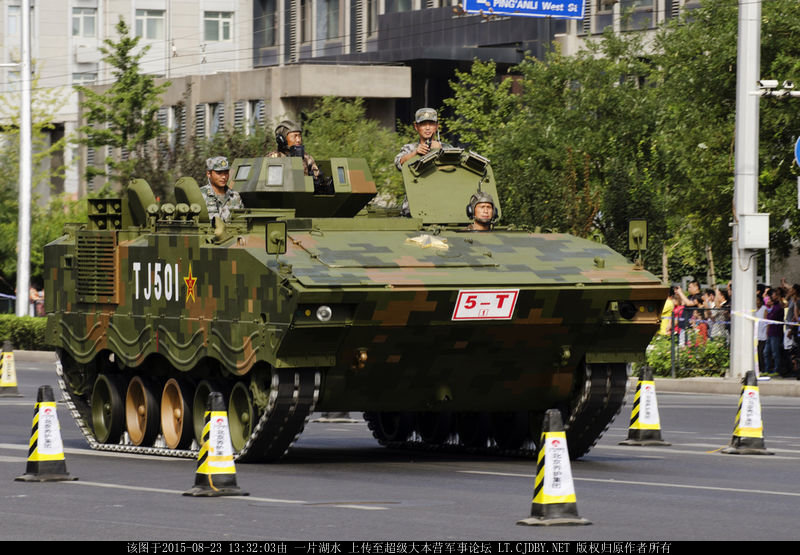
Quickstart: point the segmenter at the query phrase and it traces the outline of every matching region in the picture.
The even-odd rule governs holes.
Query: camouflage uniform
[[[212,185],[209,177],[207,177],[207,184],[200,188],[206,203],[209,218],[219,217],[225,222],[229,221],[231,216],[230,211],[234,209],[243,209],[244,205],[239,194],[225,185],[225,192],[221,195],[216,193]],[[206,159],[206,166],[207,174],[212,171],[217,172],[229,172],[230,167],[227,160],[223,155]]]
[[[320,171],[313,158],[309,153],[305,153],[303,157],[304,165],[304,173],[307,177],[309,174],[309,169],[310,167],[314,178],[319,177]],[[269,158],[285,157],[289,157],[289,154],[279,151],[271,151],[265,156]]]
[[[220,217],[224,222],[228,222],[231,216],[230,211],[236,209],[243,209],[244,206],[239,193],[227,187],[225,195],[217,195],[209,183],[200,189],[205,199],[208,212],[209,218]]]

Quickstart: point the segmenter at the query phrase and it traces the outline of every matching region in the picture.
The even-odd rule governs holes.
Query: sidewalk
[[[741,379],[735,378],[727,378],[705,377],[676,379],[655,377],[656,390],[660,393],[686,393],[739,395],[741,391]],[[759,394],[763,396],[777,396],[800,397],[800,379],[773,378],[759,381]],[[41,351],[18,351],[14,350],[15,359],[19,361],[40,362],[56,362],[55,352]],[[634,391],[638,380],[637,376],[631,376],[628,385],[630,391]]]

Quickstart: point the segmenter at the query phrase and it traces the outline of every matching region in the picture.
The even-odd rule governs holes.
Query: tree
[[[304,112],[303,138],[306,149],[316,159],[326,159],[332,157],[357,157],[366,159],[380,193],[395,199],[403,195],[402,177],[394,165],[394,158],[399,149],[400,141],[396,133],[384,127],[377,121],[367,117],[363,98],[347,99],[332,97],[324,97],[316,102],[311,110]]]
[[[0,289],[13,294],[17,268],[18,206],[20,152],[19,122],[21,98],[19,94],[0,95],[0,121],[4,122],[0,135],[0,165],[4,170],[0,175]],[[34,76],[30,87],[34,93],[31,104],[32,187],[34,191],[43,186],[49,187],[53,178],[64,176],[64,167],[52,167],[50,162],[56,153],[66,148],[66,137],[53,142],[49,133],[55,127],[53,123],[57,113],[67,103],[67,96],[59,88],[44,88],[38,86],[38,76]],[[56,234],[42,234],[42,228],[55,220],[49,209],[38,206],[33,198],[31,209],[31,277],[36,280],[41,278],[42,271],[41,254],[43,245],[60,235],[60,228]]]
[[[139,37],[130,36],[130,29],[121,17],[115,28],[120,39],[116,42],[106,38],[100,50],[103,55],[103,61],[111,66],[114,82],[103,92],[98,93],[88,87],[76,86],[83,96],[81,106],[84,112],[86,124],[79,128],[80,142],[92,148],[108,147],[113,150],[118,150],[119,158],[110,153],[103,159],[108,171],[103,167],[88,166],[86,172],[87,180],[97,176],[106,176],[120,183],[127,183],[134,174],[136,166],[149,158],[148,144],[155,141],[165,130],[156,118],[161,105],[161,96],[168,86],[168,82],[157,85],[153,76],[140,73],[140,62],[148,50],[147,46],[138,50]]]

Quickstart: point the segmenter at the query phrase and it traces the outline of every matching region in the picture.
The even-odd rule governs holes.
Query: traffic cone
[[[720,452],[727,454],[773,455],[774,453],[766,450],[763,435],[763,423],[761,417],[761,409],[756,375],[754,371],[748,371],[743,380],[736,418],[735,427],[730,445]]]
[[[578,513],[565,432],[560,411],[556,409],[550,409],[545,413],[541,438],[537,455],[537,470],[530,517],[516,522],[520,525],[588,525],[592,522],[579,517]]]
[[[672,445],[661,438],[660,423],[654,379],[651,367],[644,367],[641,371],[635,394],[627,439],[619,443],[620,445],[643,446],[667,446]]]
[[[18,390],[15,368],[13,349],[13,344],[9,341],[3,341],[2,354],[0,354],[0,397],[22,397]]]
[[[16,481],[36,482],[77,480],[76,476],[71,478],[67,472],[55,402],[52,388],[46,385],[39,388],[37,395],[37,401],[34,413],[31,438],[25,475],[15,478]]]
[[[194,487],[182,494],[186,496],[204,497],[250,495],[237,487],[235,472],[234,455],[230,437],[227,414],[222,394],[218,392],[211,392],[208,398],[206,411],[204,417],[204,426],[202,436],[202,445],[198,454],[197,467]]]

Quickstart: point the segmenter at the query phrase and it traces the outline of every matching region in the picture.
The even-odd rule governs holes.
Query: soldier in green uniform
[[[221,218],[223,222],[228,222],[231,216],[230,211],[234,209],[240,209],[244,208],[240,195],[235,191],[228,187],[230,168],[227,158],[223,156],[216,156],[206,160],[206,168],[207,184],[200,189],[206,202],[209,218]]]
[[[402,165],[416,155],[422,156],[434,149],[440,149],[450,145],[443,145],[438,139],[438,113],[432,108],[425,107],[418,110],[415,114],[415,118],[414,127],[420,137],[417,142],[405,144],[395,158],[395,164],[398,170],[401,170]]]
[[[317,180],[320,176],[320,171],[311,155],[305,152],[302,142],[302,131],[300,125],[291,120],[282,120],[275,129],[275,138],[278,148],[277,150],[269,152],[266,156],[270,158],[295,156],[302,157],[304,162],[304,174],[313,177]]]

